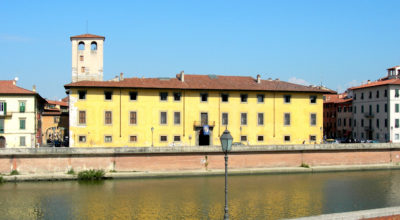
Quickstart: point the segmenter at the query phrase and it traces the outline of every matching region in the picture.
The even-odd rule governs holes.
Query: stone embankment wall
[[[220,147],[209,146],[211,147],[152,147],[118,148],[63,148],[13,149],[0,149],[0,173],[6,174],[17,169],[21,174],[66,173],[71,168],[77,171],[89,169],[103,169],[107,171],[117,171],[121,172],[128,171],[152,172],[175,171],[186,171],[191,170],[196,171],[215,170],[224,169],[224,158]],[[229,168],[238,169],[287,167],[298,167],[304,164],[312,166],[364,165],[385,164],[400,165],[400,144],[388,144],[337,144],[303,145],[257,146],[234,146],[232,152],[229,153]]]

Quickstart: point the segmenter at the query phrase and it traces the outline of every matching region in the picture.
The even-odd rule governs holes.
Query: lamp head
[[[220,138],[222,150],[223,152],[227,152],[231,151],[232,146],[233,138],[228,130],[225,130],[221,136]]]

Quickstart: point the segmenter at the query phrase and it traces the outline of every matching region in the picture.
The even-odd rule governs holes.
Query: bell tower
[[[83,80],[92,81],[103,81],[103,45],[106,37],[96,35],[88,34],[79,35],[70,37],[72,44],[72,82],[85,81]]]

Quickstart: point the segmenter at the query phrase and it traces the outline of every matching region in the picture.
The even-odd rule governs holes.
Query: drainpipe
[[[121,119],[122,121],[121,114],[122,109],[121,111],[122,106],[121,99],[121,92],[122,94],[121,89],[120,87],[120,101],[119,99],[120,103],[119,102],[120,106],[120,110],[119,108],[120,111],[119,114],[120,112],[119,117],[120,115],[119,119],[120,129],[119,134],[120,132],[120,139],[122,136],[121,132],[122,128],[122,124]]]

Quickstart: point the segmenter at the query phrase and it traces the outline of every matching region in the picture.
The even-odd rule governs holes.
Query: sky
[[[110,79],[123,72],[125,77],[173,77],[182,70],[187,74],[208,74],[246,76],[256,77],[259,73],[263,79],[273,78],[302,84],[323,85],[339,92],[368,80],[375,80],[386,75],[386,69],[400,63],[400,30],[400,17],[396,10],[400,5],[400,1],[343,0],[310,0],[242,1],[229,0],[135,1],[38,1],[0,0],[0,80],[10,80],[19,77],[17,85],[30,90],[34,84],[41,96],[50,99],[59,99],[66,96],[63,85],[71,82],[71,47],[70,36],[88,33],[105,36],[104,55],[104,80]]]

